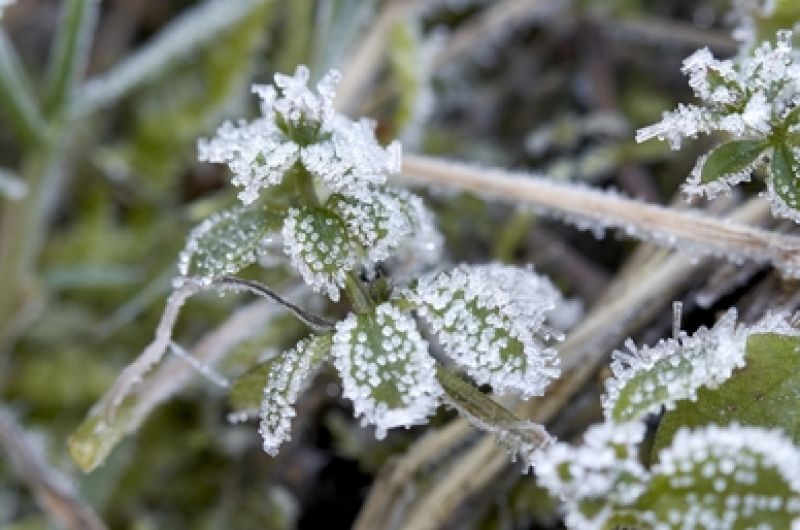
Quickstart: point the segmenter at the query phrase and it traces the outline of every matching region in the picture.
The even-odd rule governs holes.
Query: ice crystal
[[[355,414],[362,418],[362,423],[376,426],[377,438],[383,438],[389,428],[415,425],[424,422],[438,405],[442,390],[436,378],[433,358],[429,355],[427,342],[422,338],[412,317],[389,303],[380,304],[372,313],[358,315],[352,314],[336,325],[332,351],[334,362],[342,380],[344,396],[352,400]]]
[[[349,239],[347,228],[340,218],[326,209],[305,207],[290,209],[285,219],[282,231],[285,252],[293,265],[299,270],[306,283],[315,291],[325,293],[334,301],[339,300],[339,291],[344,285],[347,274],[354,266],[356,262]]]
[[[676,111],[665,113],[662,122],[642,129],[637,133],[637,142],[657,138],[669,141],[673,149],[679,149],[682,139],[717,130],[727,132],[736,137],[763,138],[772,131],[773,121],[782,120],[788,111],[797,105],[800,94],[800,65],[796,61],[792,47],[792,31],[779,31],[775,45],[767,41],[755,49],[752,55],[737,59],[720,60],[715,58],[706,47],[685,59],[682,70],[687,77],[689,84],[700,101],[700,105],[680,105]]]
[[[256,261],[269,234],[278,228],[276,217],[267,213],[263,208],[253,207],[237,207],[211,215],[190,232],[183,250],[179,255],[178,266],[180,278],[175,282],[179,285],[190,277],[207,287],[218,277],[227,274],[233,274]]]
[[[640,142],[655,138],[668,141],[673,149],[679,149],[683,139],[717,131],[726,132],[738,141],[725,144],[700,159],[684,187],[686,193],[711,197],[741,182],[749,180],[754,169],[764,164],[770,146],[777,150],[785,141],[783,132],[794,130],[795,111],[800,103],[800,61],[792,45],[793,33],[787,30],[777,32],[775,43],[763,42],[748,55],[726,60],[715,59],[707,48],[699,50],[685,60],[682,69],[699,101],[698,105],[681,105],[674,111],[664,113],[662,121],[639,130],[636,138]],[[797,188],[793,163],[789,163],[787,177],[778,185],[774,173],[769,180],[769,196],[776,213],[798,220],[800,216],[786,202],[796,200]],[[780,190],[787,191],[782,197]]]
[[[676,434],[670,447],[660,452],[658,459],[652,470],[652,489],[647,508],[642,510],[641,521],[656,528],[705,528],[719,530],[732,530],[736,528],[782,529],[786,528],[799,529],[800,524],[800,451],[781,432],[752,427],[734,425],[726,427],[710,426],[694,431],[683,429]]]
[[[446,354],[450,357],[480,384],[490,384],[497,393],[511,392],[527,397],[541,395],[548,383],[559,375],[558,360],[555,350],[546,342],[561,335],[546,324],[547,314],[554,309],[561,296],[548,280],[535,274],[533,270],[497,264],[480,266],[460,266],[450,271],[430,274],[421,277],[416,285],[406,291],[406,297],[417,306],[419,314],[430,326],[440,341]]]
[[[340,195],[333,195],[327,204],[346,224],[349,232],[358,242],[365,252],[365,258],[368,263],[376,263],[386,260],[404,239],[410,236],[414,230],[413,221],[409,214],[410,206],[402,193],[386,190],[371,190],[367,193],[361,193],[357,198]]]
[[[677,338],[663,339],[654,346],[638,348],[631,340],[626,342],[627,351],[618,350],[613,352],[611,368],[613,376],[605,381],[606,393],[602,399],[606,419],[614,421],[635,421],[650,413],[658,412],[663,405],[670,410],[681,400],[696,400],[699,388],[715,388],[729,379],[735,369],[745,366],[746,358],[747,337],[754,333],[775,333],[795,336],[799,333],[787,323],[785,314],[768,314],[751,326],[736,325],[736,309],[729,309],[711,329],[701,328],[691,336],[683,332]]]
[[[317,348],[315,341],[320,337],[302,340],[292,349],[278,356],[272,360],[264,388],[260,414],[261,419],[259,431],[263,439],[263,447],[266,452],[273,456],[277,455],[280,446],[290,439],[292,418],[296,415],[294,405],[305,384],[310,378],[318,363],[319,357],[310,351]]]
[[[744,366],[747,329],[736,325],[736,311],[731,309],[710,329],[702,328],[692,335],[681,333],[680,337],[662,340],[654,346],[638,348],[631,340],[626,343],[628,351],[617,350],[613,354],[611,368],[614,375],[606,381],[606,393],[603,397],[603,407],[607,418],[616,421],[634,421],[649,413],[658,411],[662,405],[672,409],[679,400],[696,399],[698,389],[703,387],[714,388],[729,379],[734,369]]]
[[[564,501],[566,512],[565,522],[568,528],[585,530],[605,528],[604,524],[612,514],[614,505],[630,505],[644,493],[649,474],[638,459],[638,445],[644,437],[644,426],[638,423],[620,425],[606,423],[590,427],[585,434],[583,445],[575,447],[559,442],[536,453],[533,459],[534,467],[539,483],[550,492]],[[585,509],[591,502],[599,502],[599,506],[592,510]]]
[[[254,203],[263,189],[280,184],[289,170],[299,163],[331,191],[341,193],[356,192],[366,185],[385,183],[387,173],[399,172],[400,144],[395,142],[385,149],[379,145],[374,134],[374,125],[366,120],[355,122],[334,112],[333,100],[340,75],[335,71],[329,72],[317,85],[316,93],[308,88],[309,70],[301,64],[293,76],[275,74],[275,86],[257,85],[252,89],[261,99],[261,116],[253,121],[225,122],[212,139],[201,139],[198,144],[199,160],[227,164],[233,174],[232,183],[242,189],[238,197],[246,204]]]

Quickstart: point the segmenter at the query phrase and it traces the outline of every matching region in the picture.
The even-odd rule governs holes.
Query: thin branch
[[[257,281],[244,279],[231,276],[224,276],[213,283],[216,287],[227,288],[236,291],[240,291],[245,290],[273,301],[282,306],[290,312],[299,320],[316,332],[325,333],[333,331],[334,328],[333,323],[294,304],[282,297],[265,285]]]
[[[182,307],[189,298],[203,289],[201,285],[195,282],[188,281],[170,294],[155,333],[154,339],[135,360],[122,371],[112,386],[103,397],[100,403],[100,407],[105,417],[111,419],[116,409],[129,394],[134,386],[141,382],[142,378],[161,360],[172,339],[172,332]]]
[[[406,181],[466,190],[491,197],[537,205],[584,229],[619,228],[629,235],[664,247],[687,251],[692,254],[724,257],[732,261],[751,260],[761,263],[769,262],[788,276],[800,278],[800,237],[785,235],[710,217],[699,211],[680,211],[585,187],[553,182],[549,179],[530,174],[483,168],[423,156],[405,155],[403,162],[403,173],[409,177]]]
[[[77,496],[70,480],[59,471],[48,464],[42,456],[33,450],[33,445],[24,431],[9,412],[0,407],[0,447],[6,453],[9,463],[26,485],[31,489],[39,504],[53,523],[60,527],[72,530],[105,530],[106,526],[90,506]]]

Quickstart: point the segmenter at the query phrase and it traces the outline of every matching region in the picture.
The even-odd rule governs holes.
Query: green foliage
[[[709,155],[702,167],[700,181],[705,184],[721,179],[729,178],[751,169],[768,146],[767,142],[761,141],[740,140],[725,143],[713,150]]]
[[[653,454],[658,454],[659,450],[668,445],[676,432],[681,428],[695,428],[712,423],[726,425],[733,422],[767,428],[781,428],[796,444],[800,444],[800,337],[769,333],[756,333],[747,337],[746,366],[735,371],[730,379],[715,389],[700,389],[696,402],[684,401],[678,403],[675,409],[665,414],[657,431]]]
[[[208,283],[221,276],[234,274],[256,261],[264,240],[269,235],[278,231],[283,220],[282,215],[268,211],[261,203],[251,206],[239,206],[214,214],[193,230],[188,239],[186,247],[181,255],[179,265],[182,276],[189,278],[196,278]]]
[[[798,167],[797,158],[795,152],[795,147],[787,145],[783,143],[780,143],[774,147],[772,161],[770,167],[770,175],[771,181],[770,186],[787,207],[793,210],[800,210],[800,179],[798,179],[796,171]]]
[[[250,415],[257,410],[265,398],[265,388],[270,382],[270,374],[276,374],[283,369],[282,365],[285,361],[284,355],[278,354],[265,361],[257,363],[246,372],[235,380],[230,389],[229,404],[234,416]],[[309,365],[315,367],[321,363],[329,352],[331,343],[330,335],[315,336],[311,341],[304,344],[301,354],[308,359]]]

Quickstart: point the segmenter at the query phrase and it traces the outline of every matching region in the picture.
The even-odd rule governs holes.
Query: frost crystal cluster
[[[640,424],[614,424],[608,423],[590,428],[581,447],[558,443],[540,452],[534,462],[541,485],[564,500],[566,526],[573,530],[600,530],[619,526],[663,530],[703,529],[710,530],[729,530],[748,528],[771,530],[800,528],[800,451],[778,431],[732,425],[725,427],[711,425],[694,431],[682,430],[676,434],[670,446],[660,451],[649,471],[639,462],[638,445],[642,440],[644,429]]]
[[[337,301],[348,275],[393,257],[399,248],[437,256],[441,246],[440,237],[420,198],[406,192],[392,189],[386,185],[387,175],[400,170],[400,145],[396,142],[384,148],[376,140],[372,123],[367,120],[353,121],[335,112],[333,102],[339,74],[333,71],[324,76],[314,91],[308,88],[309,70],[300,65],[293,76],[276,74],[274,86],[255,86],[253,90],[261,100],[261,116],[253,121],[228,122],[219,127],[215,137],[199,141],[199,159],[203,161],[226,164],[233,174],[232,183],[241,188],[238,196],[244,207],[213,216],[192,233],[180,261],[182,278],[192,278],[210,286],[221,274],[232,274],[273,249],[276,235],[281,237],[284,253],[309,286]],[[265,205],[273,207],[282,200],[285,208],[278,223],[263,214]],[[241,217],[241,212],[263,212],[253,223]],[[286,205],[285,195],[293,192],[301,198]],[[230,242],[227,246],[213,242],[221,238]],[[422,265],[433,261],[429,256],[421,260]],[[220,252],[209,252],[208,248],[216,245]]]
[[[720,388],[714,399],[718,410],[701,408],[700,418],[712,413],[708,423],[689,430],[690,420],[674,411],[664,417],[652,443],[646,445],[644,417],[666,405],[669,411],[679,400],[697,400],[699,388],[714,389],[734,377],[755,378],[758,372],[781,370],[781,361],[775,362],[773,356],[797,354],[799,332],[787,323],[786,314],[769,314],[751,326],[736,325],[736,313],[732,308],[710,329],[702,328],[692,336],[683,333],[677,338],[661,341],[653,347],[628,346],[630,352],[615,352],[612,364],[613,377],[607,381],[603,404],[606,422],[589,428],[580,446],[557,443],[536,454],[533,464],[541,485],[563,500],[568,529],[587,530],[626,527],[670,530],[699,529],[732,530],[743,528],[775,529],[800,528],[800,450],[779,431],[753,426],[741,426],[735,421],[721,428],[714,421],[725,421],[732,409],[752,407],[749,395],[731,403]],[[758,366],[755,373],[733,372],[751,362]],[[794,383],[778,377],[773,386],[791,388]],[[781,403],[784,389],[769,398]],[[754,394],[773,392],[754,385]],[[751,421],[765,421],[757,416]]]
[[[672,409],[677,401],[686,399],[695,400],[698,388],[705,387],[713,388],[730,378],[734,369],[744,366],[745,346],[748,331],[743,327],[736,325],[736,312],[731,308],[712,329],[702,328],[692,336],[682,333],[678,338],[664,339],[654,346],[638,348],[631,340],[626,343],[628,351],[614,351],[611,366],[613,376],[606,381],[606,395],[602,398],[606,418],[616,421],[636,421],[649,413],[658,412],[662,405]]]
[[[687,193],[712,197],[739,183],[750,180],[753,171],[772,157],[767,181],[768,192],[775,214],[800,221],[800,194],[796,176],[800,122],[800,55],[793,47],[793,32],[781,29],[773,42],[763,42],[748,54],[727,60],[716,59],[706,47],[684,60],[683,70],[693,91],[699,100],[699,104],[681,104],[676,110],[664,113],[662,121],[637,131],[637,141],[642,142],[654,138],[668,141],[673,149],[679,149],[683,139],[717,131],[726,133],[734,139],[700,158],[684,188]]]
[[[533,463],[540,485],[564,500],[566,512],[565,524],[571,529],[603,529],[615,505],[631,505],[644,491],[647,472],[639,461],[638,446],[644,436],[644,426],[640,424],[617,425],[613,424],[601,424],[590,427],[584,436],[583,446],[574,447],[564,443],[557,443],[542,451],[534,457]],[[597,506],[587,507],[595,502]]]
[[[441,343],[445,353],[450,357],[480,384],[489,384],[498,393],[513,393],[528,397],[542,394],[548,383],[559,375],[558,360],[555,350],[546,343],[561,336],[546,324],[547,314],[554,309],[561,296],[548,280],[529,270],[497,264],[470,267],[462,266],[449,271],[424,275],[405,295],[416,306],[420,316],[431,328]]]

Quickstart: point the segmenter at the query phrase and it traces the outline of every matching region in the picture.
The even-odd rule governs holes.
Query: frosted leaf
[[[410,205],[407,201],[408,196],[391,190],[374,189],[362,194],[357,198],[339,195],[332,196],[326,205],[343,219],[348,228],[348,232],[364,249],[366,261],[370,263],[377,263],[389,258],[393,250],[406,238],[410,236],[414,228]]]
[[[735,424],[727,427],[710,426],[694,431],[682,430],[677,433],[670,447],[660,452],[657,463],[652,467],[652,477],[648,493],[639,499],[640,522],[659,528],[680,530],[690,528],[711,528],[725,530],[744,528],[771,529],[800,529],[800,452],[782,433],[754,427],[742,427]]]
[[[334,70],[329,71],[320,81],[317,85],[317,95],[306,87],[311,73],[305,65],[298,65],[293,76],[284,75],[279,73],[275,75],[274,80],[280,94],[276,95],[269,87],[257,86],[253,89],[259,94],[267,105],[271,105],[273,110],[294,127],[310,125],[323,130],[328,128],[328,123],[334,116],[333,100],[335,95],[335,89],[341,77],[338,71]]]
[[[800,55],[792,47],[793,32],[781,29],[776,35],[775,42],[764,42],[753,49],[751,53],[727,60],[717,60],[708,49],[699,50],[684,61],[683,70],[699,101],[698,105],[680,105],[676,111],[664,113],[662,121],[639,130],[636,139],[640,142],[655,138],[669,141],[672,149],[678,149],[683,138],[696,138],[699,134],[721,131],[740,141],[739,145],[777,144],[782,141],[792,114],[800,102]],[[737,155],[748,154],[714,180],[706,178],[707,166],[719,162],[720,150],[732,150],[731,144],[725,144],[719,149],[700,159],[691,178],[685,186],[684,191],[712,196],[750,178],[751,172],[765,162],[764,149],[752,151],[740,150]],[[786,198],[775,193],[786,186],[777,187],[771,176],[768,183],[775,210],[784,216],[800,220],[800,216],[785,205]]]
[[[411,235],[400,242],[393,264],[393,277],[398,281],[402,281],[432,267],[440,262],[444,248],[444,239],[436,224],[434,216],[424,203],[422,198],[404,190],[395,189],[390,191],[406,204],[405,211],[411,221],[412,231]]]
[[[774,150],[770,168],[767,195],[770,202],[773,215],[790,219],[800,224],[800,181],[798,177],[798,158],[797,149],[780,143]]]
[[[355,122],[341,116],[336,116],[331,123],[331,134],[329,139],[303,148],[301,157],[304,167],[332,191],[339,193],[358,194],[366,185],[379,185],[386,182],[386,175],[399,172],[400,166],[401,148],[399,143],[395,142],[384,148],[378,144],[374,132],[374,123],[365,119]]]
[[[361,195],[365,187],[385,183],[387,174],[399,172],[401,156],[400,144],[395,142],[385,148],[378,143],[374,131],[374,123],[368,120],[354,121],[334,112],[333,101],[340,76],[335,70],[328,72],[319,83],[315,92],[306,87],[310,75],[307,67],[300,65],[293,76],[275,74],[274,85],[254,85],[253,90],[261,100],[261,117],[249,122],[242,120],[235,124],[226,121],[211,140],[201,139],[198,144],[199,160],[226,164],[233,173],[232,184],[243,188],[238,197],[246,204],[254,203],[263,189],[280,184],[289,170],[299,162],[328,192]]]
[[[298,269],[305,281],[314,291],[324,293],[334,301],[338,301],[340,288],[344,286],[347,273],[356,266],[357,259],[348,236],[347,228],[342,219],[330,211],[322,208],[303,207],[290,209],[284,221],[282,232],[285,252],[294,267]]]
[[[480,384],[490,384],[497,393],[511,392],[526,397],[541,395],[548,383],[559,375],[557,353],[546,342],[560,336],[546,324],[547,315],[555,306],[561,296],[548,280],[535,274],[532,270],[498,264],[479,266],[460,266],[450,271],[425,275],[405,293],[406,298],[417,306],[419,315],[429,324],[443,346],[444,352]]]
[[[193,229],[188,236],[186,244],[179,257],[178,266],[180,277],[177,283],[181,283],[191,277],[203,285],[210,285],[217,277],[234,274],[256,261],[262,242],[269,233],[279,229],[281,217],[270,213],[260,206],[254,207],[238,207],[213,214]]]
[[[615,351],[612,355],[612,377],[606,380],[606,394],[601,398],[606,418],[617,422],[634,421],[640,419],[647,414],[659,411],[661,407],[673,408],[678,401],[686,399],[695,400],[700,387],[715,388],[731,377],[733,370],[745,365],[747,329],[736,325],[736,311],[731,309],[710,329],[701,328],[692,337],[682,332],[679,338],[662,340],[654,346],[638,348],[630,340],[626,345],[629,351]]]
[[[422,338],[412,317],[389,303],[385,303],[378,306],[373,313],[357,315],[351,314],[337,324],[333,340],[332,356],[343,383],[343,394],[353,402],[355,416],[363,418],[361,423],[375,425],[377,438],[383,438],[389,428],[421,424],[433,413],[438,405],[442,390],[437,380],[434,359],[429,355],[427,342]]]
[[[286,137],[278,128],[272,118],[261,118],[249,123],[241,121],[236,125],[227,121],[218,129],[215,137],[211,139],[199,139],[198,144],[198,159],[203,162],[221,163],[227,165],[233,174],[232,183],[236,186],[243,188],[238,195],[243,204],[252,204],[258,197],[261,189],[280,184],[286,173],[300,158],[300,149],[298,145]]]
[[[765,142],[741,140],[729,142],[718,147],[709,153],[700,157],[690,177],[682,188],[684,192],[690,195],[704,195],[711,199],[722,192],[728,191],[734,186],[740,183],[749,181],[754,169],[763,164],[768,146]]]
[[[692,105],[680,104],[676,110],[663,113],[661,122],[640,129],[636,135],[636,141],[640,143],[655,138],[668,141],[673,150],[680,149],[683,138],[695,138],[701,133],[710,133],[710,115],[702,108]]]
[[[606,528],[605,524],[613,514],[613,508],[618,505],[627,506],[632,504],[644,493],[649,475],[640,462],[638,456],[638,445],[643,439],[645,430],[643,425],[638,423],[619,425],[607,423],[590,427],[584,436],[584,444],[576,447],[560,442],[552,445],[536,453],[533,458],[534,469],[540,485],[563,500],[566,513],[565,522],[568,528],[585,530]]]
[[[299,341],[294,348],[285,352],[270,360],[264,365],[264,369],[259,374],[267,373],[263,389],[263,398],[260,410],[260,424],[259,431],[262,436],[264,452],[276,457],[280,446],[291,438],[291,422],[297,413],[293,407],[305,385],[309,381],[330,347],[330,335],[323,335]],[[243,383],[239,382],[240,387],[234,386],[233,391],[241,390]]]

